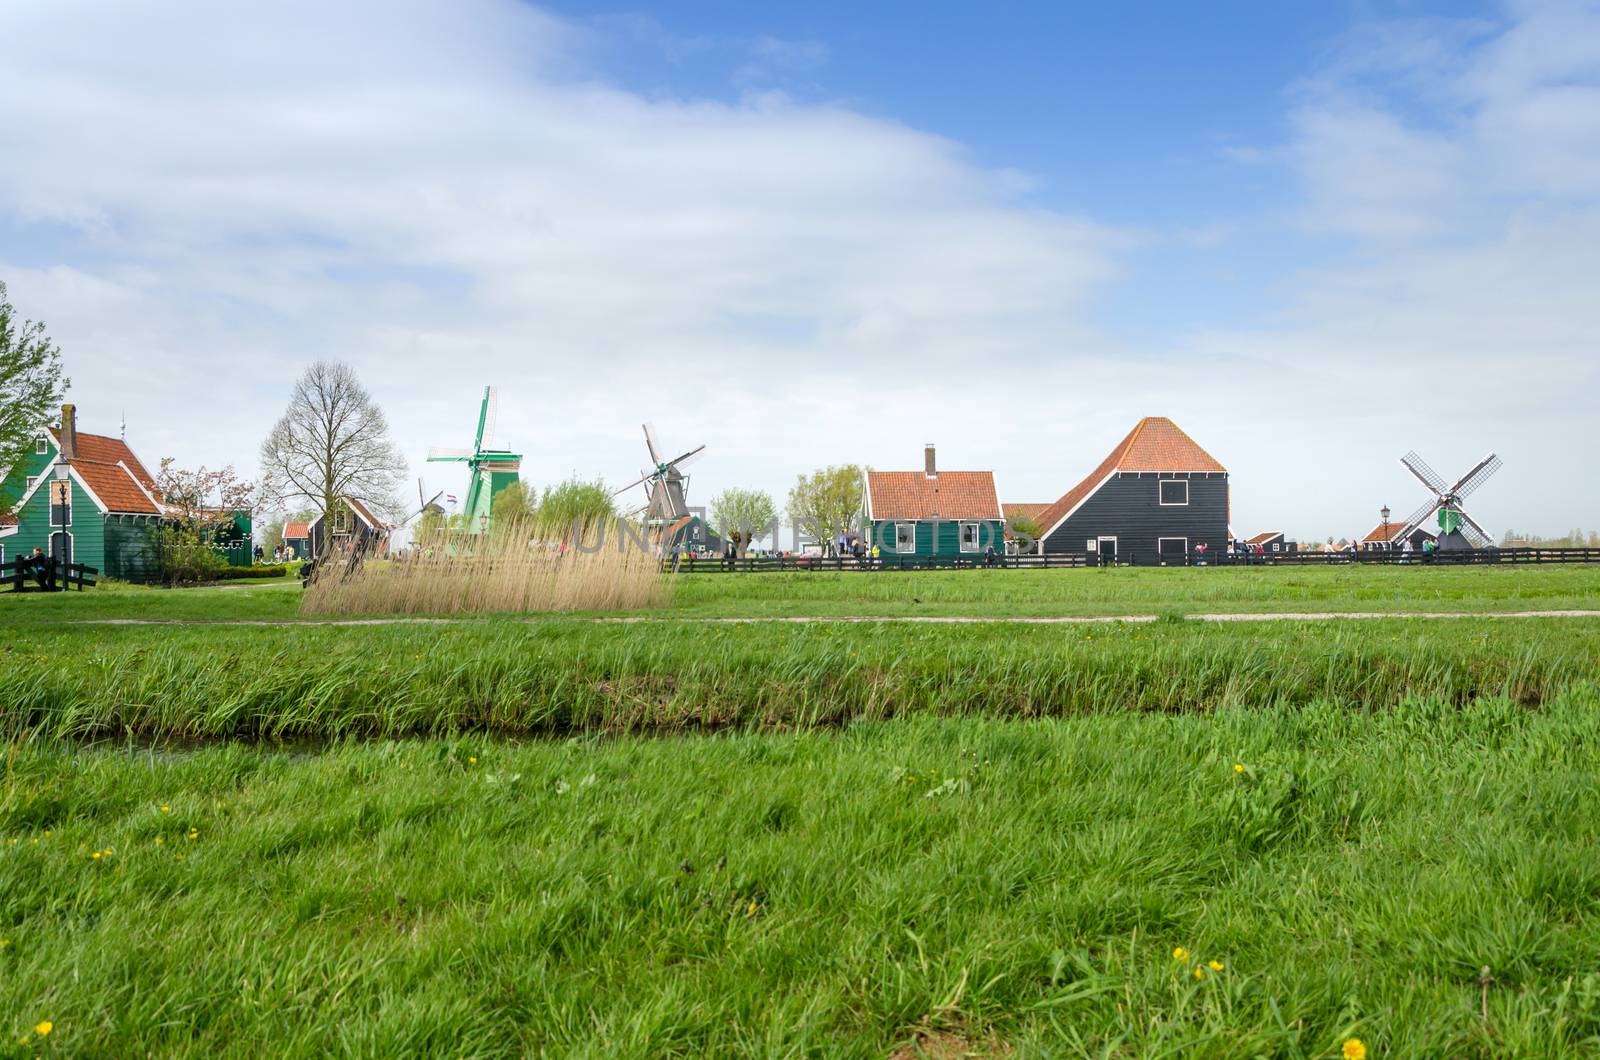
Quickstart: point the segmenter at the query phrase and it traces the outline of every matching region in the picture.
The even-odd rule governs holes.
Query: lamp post
[[[1385,505],[1380,510],[1383,526],[1384,548],[1387,550],[1392,548],[1392,544],[1389,533],[1389,521],[1391,513],[1389,506]]]

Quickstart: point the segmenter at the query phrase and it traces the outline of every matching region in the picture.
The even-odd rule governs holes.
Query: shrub
[[[256,565],[240,567],[223,566],[214,574],[214,579],[220,581],[277,578],[284,577],[292,570],[298,570],[300,564],[284,564],[280,565]]]

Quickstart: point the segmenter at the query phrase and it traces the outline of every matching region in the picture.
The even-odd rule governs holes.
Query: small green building
[[[866,476],[867,545],[878,548],[880,557],[888,561],[896,557],[920,560],[981,560],[992,546],[996,555],[1004,555],[1004,519],[992,471],[938,471],[933,444],[925,447],[925,468],[919,472],[867,471]]]
[[[160,575],[152,533],[167,517],[155,479],[123,439],[77,432],[74,405],[63,405],[60,425],[41,432],[32,451],[0,480],[0,496],[14,513],[0,524],[0,562],[9,562],[38,548],[61,563],[74,563],[96,568],[103,577],[136,582],[157,581]],[[252,547],[249,513],[241,513],[218,536],[218,549],[234,566],[250,563]]]

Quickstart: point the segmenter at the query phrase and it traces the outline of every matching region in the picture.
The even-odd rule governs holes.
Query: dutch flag
[[[457,504],[458,500],[456,496],[452,494],[447,494],[445,498],[446,502],[450,505],[453,506]]]

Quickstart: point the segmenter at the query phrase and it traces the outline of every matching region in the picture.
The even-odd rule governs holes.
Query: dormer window
[[[43,455],[47,453],[49,449],[49,443],[47,438],[44,434],[40,434],[36,439],[36,455]]]

